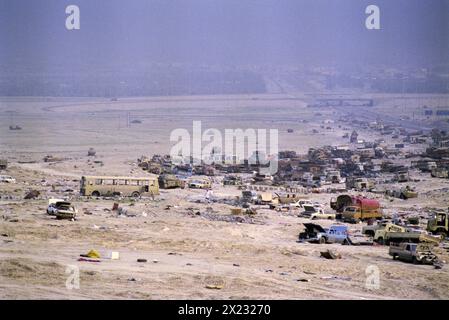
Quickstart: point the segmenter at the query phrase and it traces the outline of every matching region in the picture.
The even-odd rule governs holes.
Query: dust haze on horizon
[[[422,68],[433,72],[425,87],[415,84],[408,86],[419,92],[446,92],[448,86],[446,74],[449,61],[449,0],[418,1],[414,0],[352,0],[346,1],[324,0],[244,0],[205,0],[99,1],[71,0],[14,1],[0,0],[0,68],[3,74],[0,79],[0,95],[122,95],[200,93],[241,93],[235,88],[224,88],[225,83],[244,81],[244,92],[266,92],[266,79],[275,77],[276,81],[299,82],[316,81],[313,68],[332,68],[337,78],[323,81],[323,86],[329,86],[329,82],[348,85],[357,77],[380,78],[374,73],[385,68],[401,70],[396,76],[403,78]],[[365,26],[365,8],[372,3],[380,8],[381,30],[368,30]],[[73,3],[80,8],[80,30],[66,30],[65,25],[65,8]],[[79,87],[82,81],[98,76],[105,86],[91,92]],[[278,69],[287,67],[299,67],[294,74],[284,74]],[[124,83],[134,87],[141,83],[143,88],[132,92],[127,88],[119,88]],[[204,82],[217,82],[216,88],[205,89]],[[19,83],[24,74],[27,78],[26,83]],[[369,83],[369,87],[377,88],[378,84]],[[77,87],[67,92],[67,87]],[[148,82],[160,81],[157,85]]]

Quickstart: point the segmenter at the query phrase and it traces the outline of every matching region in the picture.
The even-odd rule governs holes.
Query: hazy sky
[[[364,63],[424,65],[449,62],[449,0],[211,0],[34,0],[0,0],[0,64],[12,65],[18,61],[44,67],[57,63],[73,63],[80,60],[87,65],[100,62],[106,65],[119,63],[178,62],[216,64],[292,64],[301,63],[318,65]],[[65,7],[70,4],[78,5],[81,12],[81,30],[69,31],[65,29]],[[381,12],[381,30],[366,30],[365,25],[365,7],[370,4],[379,5]]]

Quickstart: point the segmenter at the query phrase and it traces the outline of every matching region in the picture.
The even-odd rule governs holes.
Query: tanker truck
[[[382,219],[382,210],[379,201],[372,199],[365,198],[360,196],[341,195],[335,200],[331,199],[331,208],[337,211],[337,218],[339,218],[346,222],[359,222],[363,220],[372,219]]]

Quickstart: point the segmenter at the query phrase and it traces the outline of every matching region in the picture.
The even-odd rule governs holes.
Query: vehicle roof
[[[347,229],[348,227],[344,225],[331,225],[330,228],[335,229]]]

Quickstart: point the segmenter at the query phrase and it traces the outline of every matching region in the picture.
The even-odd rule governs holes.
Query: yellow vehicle
[[[159,195],[159,188],[158,179],[155,177],[132,177],[110,176],[82,176],[80,184],[80,194],[84,196],[113,196],[117,195],[126,196],[139,197],[142,195]]]
[[[209,189],[212,187],[212,183],[210,180],[204,179],[192,179],[194,180],[190,180],[188,183],[189,188],[204,189]]]
[[[424,242],[430,243],[437,244],[441,241],[441,237],[434,237],[425,233],[426,232],[411,230],[405,227],[393,224],[394,223],[387,223],[384,227],[376,230],[374,236],[374,240],[380,244],[384,245],[384,244],[388,245],[392,242],[411,242],[415,243]]]
[[[342,213],[342,217],[343,221],[350,222],[359,222],[363,220],[374,219],[381,219],[383,216],[382,210],[379,208],[364,208],[360,206],[347,206]]]

